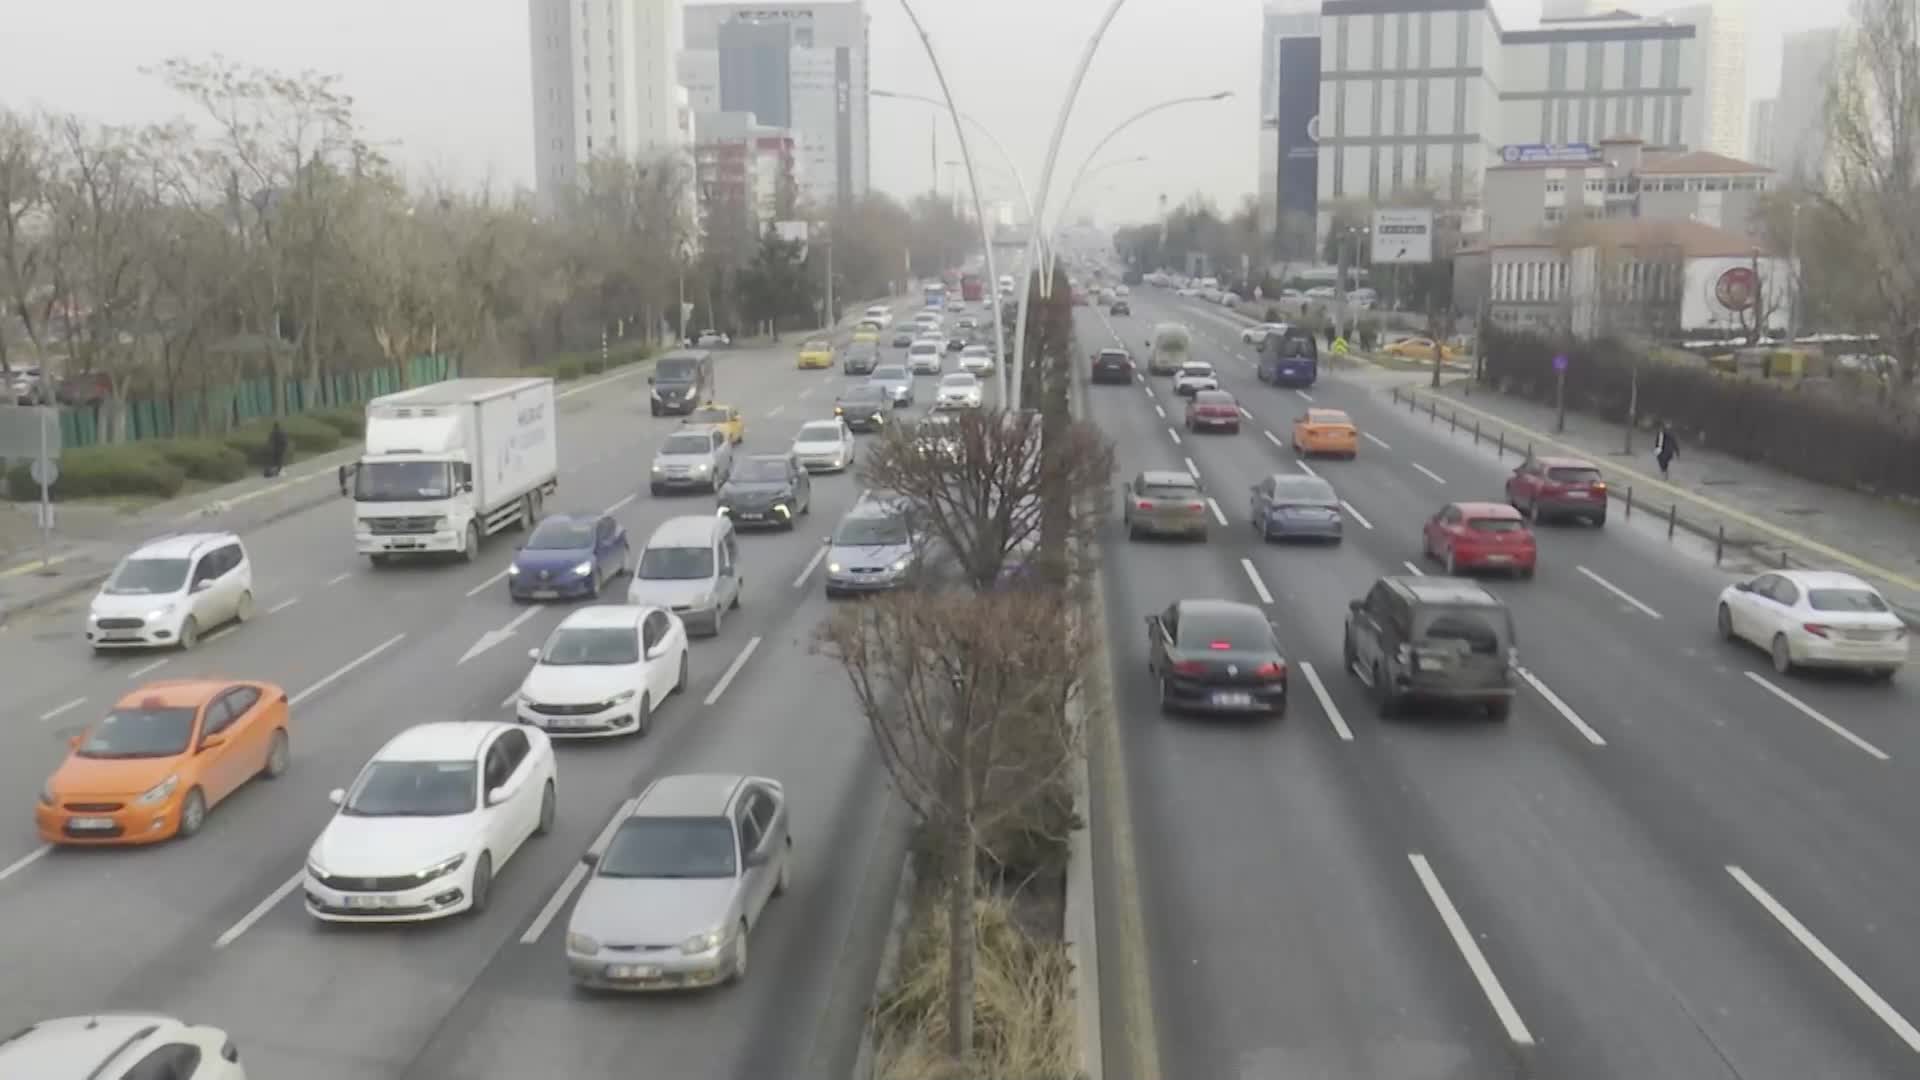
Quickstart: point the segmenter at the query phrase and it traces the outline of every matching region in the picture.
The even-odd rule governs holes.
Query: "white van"
[[[668,608],[687,625],[688,632],[717,637],[727,611],[739,608],[743,581],[738,565],[738,549],[734,524],[722,515],[687,515],[668,519],[651,534],[634,568],[628,594],[628,603]]]
[[[251,562],[238,536],[230,532],[185,533],[156,540],[142,546],[122,561],[91,602],[84,630],[85,638],[95,651],[128,648],[193,648],[205,634],[232,622],[246,622],[255,613]]]
[[[867,308],[863,316],[863,321],[870,321],[876,323],[881,330],[890,327],[893,321],[893,315],[888,305],[880,304]]]
[[[909,366],[912,374],[940,374],[942,370],[943,356],[941,343],[933,340],[918,340],[909,347],[908,358]]]

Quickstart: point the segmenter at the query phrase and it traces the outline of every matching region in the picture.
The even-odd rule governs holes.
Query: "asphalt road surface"
[[[1131,319],[1078,312],[1082,352],[1118,341],[1137,353],[1155,321],[1176,317],[1194,327],[1197,357],[1212,362],[1247,413],[1240,435],[1187,435],[1168,379],[1089,388],[1091,415],[1117,442],[1122,483],[1143,468],[1188,469],[1202,479],[1219,515],[1208,543],[1126,542],[1115,514],[1102,568],[1128,812],[1134,825],[1136,881],[1102,878],[1107,889],[1136,889],[1160,1060],[1143,1069],[1108,1051],[1108,1076],[1442,1080],[1657,1077],[1828,1080],[1920,1076],[1920,945],[1913,899],[1920,891],[1920,672],[1883,686],[1843,677],[1775,676],[1762,653],[1717,640],[1714,598],[1741,568],[1714,569],[1710,552],[1616,506],[1607,528],[1542,525],[1536,579],[1487,583],[1515,612],[1525,684],[1507,724],[1440,714],[1381,722],[1340,658],[1346,607],[1382,575],[1444,571],[1420,560],[1420,524],[1448,500],[1503,499],[1502,480],[1518,462],[1388,400],[1389,374],[1328,373],[1307,393],[1259,384],[1235,324],[1200,305],[1140,288]],[[1290,714],[1278,725],[1162,717],[1145,666],[1145,616],[1184,596],[1261,603],[1277,623],[1293,670]],[[1347,501],[1347,537],[1338,547],[1264,545],[1250,528],[1249,488],[1266,475],[1312,470]],[[1309,404],[1346,409],[1364,434],[1357,461],[1299,462],[1287,447],[1291,423]],[[1109,1048],[1125,1042],[1110,995],[1103,1022]]]
[[[79,634],[86,598],[15,622],[0,640],[0,673],[10,721],[0,733],[0,778],[17,811],[0,828],[0,954],[13,977],[0,1010],[0,1028],[100,1009],[150,1009],[228,1028],[256,1075],[282,1080],[349,1077],[504,1078],[636,1075],[840,1080],[850,1073],[898,878],[906,825],[838,665],[811,652],[812,634],[827,612],[821,581],[822,539],[860,493],[856,475],[815,477],[812,512],[793,533],[743,535],[744,604],[718,638],[693,644],[691,688],[662,709],[648,738],[560,745],[558,826],[503,866],[485,914],[410,927],[325,927],[305,915],[297,888],[307,848],[332,811],[325,792],[349,783],[370,754],[397,731],[425,720],[511,718],[507,706],[536,647],[569,607],[515,607],[503,582],[515,535],[491,538],[478,562],[372,568],[352,550],[350,504],[343,500],[248,534],[259,616],[190,652],[91,656]],[[798,856],[794,886],[756,930],[754,972],[742,987],[678,996],[594,997],[572,991],[561,944],[573,896],[571,871],[620,806],[657,774],[691,771],[760,772],[783,782],[791,799]],[[192,841],[131,850],[46,851],[36,840],[27,808],[74,732],[146,680],[220,674],[278,682],[292,695],[292,771],[279,782],[252,784],[218,807]],[[712,513],[711,496],[651,497],[645,487],[652,450],[680,419],[648,417],[646,382],[635,374],[595,392],[591,408],[562,414],[560,490],[548,510],[612,510],[639,546],[669,516]],[[747,416],[746,450],[783,451],[802,422],[829,415],[840,372],[794,370],[795,337],[781,351],[720,351],[718,396]],[[492,648],[475,650],[488,633],[511,630]],[[932,378],[921,379],[921,408],[932,399]]]

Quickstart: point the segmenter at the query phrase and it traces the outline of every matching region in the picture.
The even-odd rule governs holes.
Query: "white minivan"
[[[147,543],[122,561],[91,602],[84,631],[86,640],[96,650],[165,647],[192,648],[205,634],[229,622],[245,622],[255,611],[250,560],[238,536],[230,532],[177,534]]]
[[[862,320],[876,322],[882,330],[892,325],[893,317],[890,307],[884,304],[867,307]]]
[[[629,604],[667,608],[687,625],[687,632],[718,636],[727,611],[739,608],[743,581],[738,565],[738,546],[733,522],[723,515],[688,515],[672,518],[659,526],[648,540],[633,571],[628,597]]]

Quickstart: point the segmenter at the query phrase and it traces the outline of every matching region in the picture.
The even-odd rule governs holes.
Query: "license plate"
[[[764,513],[742,513],[738,515],[739,520],[746,521],[759,521],[765,518]]]
[[[566,729],[576,729],[590,727],[595,722],[589,718],[556,718],[549,721],[551,727]]]
[[[354,909],[383,909],[397,906],[395,897],[380,895],[350,895],[345,898],[345,906]]]
[[[657,966],[643,965],[610,965],[607,971],[609,977],[616,979],[644,979],[656,977],[660,974],[660,970]]]
[[[116,827],[112,818],[90,817],[79,817],[70,820],[70,828],[79,831],[96,831],[111,830]]]
[[[1486,556],[1486,561],[1491,564],[1504,564],[1511,561],[1511,556],[1502,554],[1491,554]]]
[[[1883,638],[1878,631],[1850,631],[1845,634],[1845,640],[1857,643],[1879,642]]]
[[[536,590],[531,593],[532,597],[536,599],[553,599],[557,598],[559,594],[556,590]]]
[[[1212,695],[1213,705],[1221,707],[1246,707],[1252,705],[1252,698],[1250,694],[1245,692],[1217,692]]]
[[[115,631],[109,631],[103,634],[103,638],[107,640],[137,640],[139,636],[139,631],[117,630]]]

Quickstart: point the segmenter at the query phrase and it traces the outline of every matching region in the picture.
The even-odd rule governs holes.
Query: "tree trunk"
[[[949,962],[948,1001],[949,1055],[959,1063],[971,1059],[973,1050],[975,967],[977,943],[974,900],[977,884],[977,868],[974,835],[974,793],[970,761],[969,735],[964,717],[956,714],[952,736],[956,751],[953,759],[958,762],[953,779],[948,860],[949,874]]]

